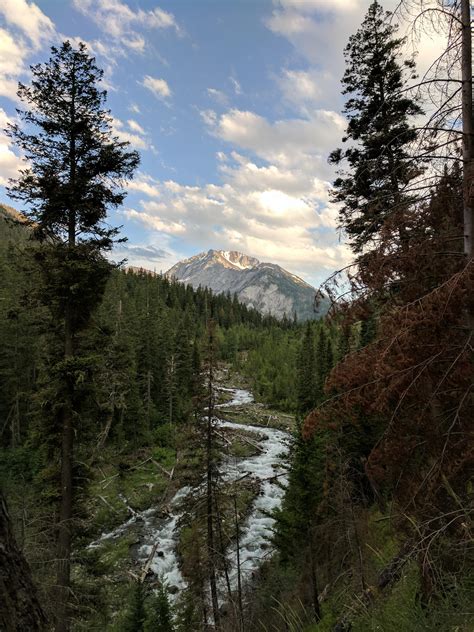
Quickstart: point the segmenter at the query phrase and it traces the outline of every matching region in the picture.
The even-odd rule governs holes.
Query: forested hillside
[[[298,380],[298,424],[288,487],[274,534],[278,553],[263,571],[249,629],[262,629],[407,632],[438,630],[474,630],[472,519],[474,455],[473,275],[472,226],[472,103],[471,38],[468,3],[444,4],[437,28],[447,28],[457,20],[465,26],[461,37],[452,35],[451,50],[418,83],[413,59],[407,57],[393,18],[375,1],[345,49],[346,71],[342,80],[347,121],[345,148],[335,150],[329,158],[339,169],[332,196],[340,205],[339,220],[348,237],[355,258],[347,277],[337,272],[325,286],[338,306],[331,321],[338,328],[339,354],[325,347],[323,330],[316,342],[309,329],[301,346]],[[462,102],[454,82],[461,72],[451,52],[464,60]],[[431,121],[420,131],[414,123],[428,109]],[[428,15],[435,19],[430,7],[420,13],[411,6],[417,21]],[[458,146],[462,122],[463,162]],[[437,94],[435,82],[444,82],[447,86]]]
[[[101,304],[94,316],[90,329],[81,341],[90,358],[94,389],[93,398],[102,422],[102,443],[110,434],[137,445],[146,441],[147,434],[164,422],[171,423],[186,420],[192,412],[193,378],[200,373],[207,323],[211,318],[216,324],[220,358],[240,366],[241,351],[259,348],[261,339],[268,336],[286,340],[292,323],[278,321],[246,307],[229,295],[215,295],[209,290],[192,288],[145,271],[127,271],[116,269],[108,282]],[[5,352],[2,356],[2,378],[1,401],[2,418],[6,420],[2,431],[2,446],[22,446],[32,431],[31,422],[38,392],[42,386],[53,379],[44,363],[44,350],[49,330],[35,292],[38,282],[32,269],[31,250],[36,248],[29,229],[8,210],[1,208],[2,233],[0,241],[0,263],[3,282],[1,332]],[[263,366],[256,371],[253,364],[250,370],[258,382],[263,384],[271,379]],[[268,350],[268,366],[281,366],[280,358],[275,358]],[[290,397],[291,385],[284,391],[282,385],[281,398]],[[272,346],[273,354],[278,353],[278,343]]]
[[[402,1],[404,20],[415,26],[426,17],[447,37],[447,49],[422,79],[393,16],[375,0],[345,48],[346,71],[342,78],[346,127],[341,147],[328,156],[338,175],[329,191],[353,260],[323,283],[320,295],[331,298],[330,312],[321,320],[275,319],[239,303],[237,297],[179,283],[156,274],[111,263],[113,249],[121,235],[107,223],[107,212],[122,205],[139,163],[139,154],[114,133],[105,93],[98,86],[103,74],[83,44],[52,48],[50,61],[32,67],[32,85],[19,85],[18,97],[24,106],[8,133],[30,161],[8,190],[20,212],[0,205],[0,485],[0,628],[8,631],[213,632],[474,632],[474,251],[474,136],[472,90],[472,13],[466,0],[430,8]]]
[[[81,338],[82,367],[77,379],[81,385],[82,412],[76,435],[79,482],[75,500],[76,512],[88,512],[96,490],[93,482],[98,469],[114,467],[128,469],[151,453],[166,466],[173,464],[178,446],[183,447],[182,433],[191,441],[186,429],[202,406],[203,390],[202,366],[207,357],[207,327],[210,320],[215,323],[216,363],[220,358],[251,376],[266,399],[289,410],[293,408],[294,358],[291,354],[298,331],[288,322],[280,322],[248,308],[229,295],[215,295],[209,290],[192,288],[151,273],[113,270],[90,326]],[[55,374],[50,371],[48,346],[54,329],[37,297],[37,280],[32,253],[41,245],[35,244],[32,231],[12,209],[2,208],[2,230],[0,242],[0,261],[3,283],[0,333],[4,347],[1,369],[2,452],[1,465],[2,486],[9,499],[11,516],[17,526],[21,521],[20,542],[34,568],[37,581],[45,587],[51,582],[50,568],[45,558],[55,540],[45,525],[54,523],[60,453],[56,428],[53,422]],[[96,516],[97,523],[83,522],[81,539],[127,515],[125,506],[110,510]],[[158,492],[148,493],[133,488],[134,497],[129,499],[137,509],[152,502]],[[273,375],[284,367],[290,381],[285,380],[268,390]],[[244,360],[249,354],[259,359],[259,366]],[[260,344],[266,338],[276,341],[270,347]],[[49,600],[47,588],[43,599]]]

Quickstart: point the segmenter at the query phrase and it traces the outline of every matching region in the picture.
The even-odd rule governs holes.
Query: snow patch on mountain
[[[328,302],[323,300],[319,305],[316,313],[314,309],[314,301],[316,290],[302,279],[273,263],[264,262],[237,251],[217,250],[210,250],[206,253],[200,253],[175,265],[167,272],[166,276],[191,285],[195,288],[199,286],[208,287],[216,293],[229,292],[236,295],[241,302],[262,312],[279,318],[296,316],[300,321],[319,317],[327,311]]]

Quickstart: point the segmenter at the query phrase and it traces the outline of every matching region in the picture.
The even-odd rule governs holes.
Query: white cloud
[[[0,28],[0,75],[14,76],[20,74],[24,69],[25,48],[7,31],[4,29]]]
[[[136,192],[144,194],[149,197],[161,197],[160,183],[152,177],[142,173],[139,173],[135,178],[127,183],[127,189],[130,191]]]
[[[311,76],[318,78],[318,85],[325,103],[336,103],[340,97],[340,80],[345,68],[343,51],[350,37],[360,26],[370,4],[369,0],[274,0],[274,9],[264,22],[272,32],[285,38],[292,44],[297,54],[305,58],[310,67]],[[417,63],[420,73],[424,72],[432,61],[439,55],[446,43],[445,37],[435,31],[432,21],[432,14],[426,12],[425,29],[418,28],[418,38],[409,38],[407,53],[418,52]],[[413,22],[410,3],[401,3],[397,0],[386,0],[383,4],[384,9],[394,11],[403,6],[404,10],[398,10],[394,20],[400,24],[399,32],[402,36],[410,32]],[[427,0],[422,4],[425,11],[431,7],[439,7],[439,0]],[[284,76],[279,80],[285,96],[288,97],[287,87]],[[296,103],[296,94],[291,101]]]
[[[165,233],[169,235],[178,235],[183,234],[186,230],[185,224],[171,220],[161,218],[158,213],[164,209],[164,205],[151,202],[143,202],[143,206],[145,210],[139,212],[133,209],[128,209],[125,213],[129,219],[138,219],[150,228],[157,231]]]
[[[337,83],[342,75],[344,65],[343,50],[350,36],[358,27],[369,4],[368,0],[276,0],[274,10],[265,22],[268,28],[274,33],[287,39],[293,46],[298,54],[305,58],[314,70],[318,69],[334,76]],[[332,97],[337,97],[337,93],[332,92]]]
[[[286,10],[292,9],[302,13],[310,13],[318,11],[341,11],[352,10],[364,4],[359,0],[277,0],[275,4]]]
[[[193,186],[181,184],[175,180],[159,181],[141,177],[133,186],[135,191],[143,194],[140,202],[125,213],[130,220],[139,222],[157,235],[165,235],[195,250],[213,247],[240,250],[264,260],[273,261],[316,283],[315,271],[323,277],[349,260],[349,250],[337,242],[337,210],[328,200],[329,180],[333,177],[332,168],[327,163],[327,155],[339,142],[346,124],[342,116],[333,111],[314,107],[318,97],[317,76],[308,71],[288,71],[281,78],[289,83],[301,82],[298,94],[306,105],[306,110],[300,109],[300,117],[270,121],[254,112],[232,109],[220,115],[211,109],[198,112],[211,135],[230,145],[230,152],[218,151],[216,157],[222,183]],[[254,154],[261,164],[245,155]]]
[[[21,31],[30,41],[36,50],[45,42],[51,40],[55,32],[55,28],[53,23],[49,17],[45,15],[37,5],[33,2],[27,2],[27,0],[1,0],[0,5],[0,12],[4,17],[6,22],[10,25]]]
[[[136,121],[130,118],[127,122],[129,129],[133,132],[137,133],[141,135],[145,135],[146,133],[142,126]]]
[[[28,70],[27,61],[31,54],[37,52],[43,45],[55,43],[57,39],[57,34],[53,21],[40,9],[36,3],[28,0],[0,0],[0,15],[3,19],[0,28],[0,95],[21,104],[17,96],[18,82],[22,75],[27,74]]]
[[[151,77],[150,75],[146,75],[143,80],[141,85],[142,85],[149,90],[158,98],[162,100],[165,100],[170,97],[172,93],[166,80],[159,78]]]
[[[325,163],[328,152],[337,145],[345,127],[345,119],[335,112],[324,110],[314,110],[308,118],[285,119],[270,123],[263,117],[252,112],[233,109],[219,117],[204,116],[205,122],[209,125],[212,133],[222,139],[252,152],[259,157],[272,163],[283,165],[297,165],[311,158],[319,156]]]
[[[259,166],[234,151],[229,156],[220,155],[221,184],[209,184],[201,186],[187,186],[172,180],[160,181],[140,176],[135,189],[150,197],[146,189],[150,186],[156,200],[143,198],[138,205],[124,212],[129,220],[139,222],[155,234],[177,239],[198,251],[214,247],[240,250],[258,257],[262,260],[273,261],[315,282],[314,273],[319,269],[323,276],[348,260],[348,250],[335,241],[336,209],[328,205],[328,183],[315,177],[311,166],[287,169],[276,165]]]
[[[285,36],[289,39],[293,36],[306,33],[310,33],[316,27],[316,22],[311,18],[296,12],[275,11],[267,22],[268,27],[275,33]]]
[[[4,17],[5,28],[0,27],[0,95],[16,101],[18,100],[16,95],[19,77],[26,72],[26,60],[30,54],[40,48],[42,44],[54,38],[55,30],[53,22],[34,3],[23,0],[0,0],[0,15]]]
[[[241,85],[238,80],[234,77],[230,77],[229,80],[233,87],[234,91],[234,92],[236,95],[240,95],[242,94],[242,90]]]
[[[15,100],[18,86],[18,78],[25,69],[24,64],[24,60],[27,53],[26,49],[6,30],[0,28],[0,95]]]
[[[224,106],[228,104],[228,98],[226,94],[221,91],[214,88],[208,88],[207,90],[207,94],[214,100],[219,104]]]
[[[119,0],[73,0],[73,4],[78,11],[92,19],[101,29],[113,38],[121,42],[130,49],[136,52],[143,52],[145,48],[145,41],[143,37],[136,29],[173,29],[178,35],[181,31],[176,21],[174,15],[158,7],[146,11],[141,9],[134,10],[127,4]]]
[[[124,142],[128,142],[136,149],[142,149],[144,150],[149,148],[149,141],[140,134],[135,133],[126,129],[124,123],[120,119],[113,117],[112,120],[112,129],[114,134],[120,141]],[[132,128],[129,126],[131,130]]]
[[[158,7],[150,11],[144,13],[146,15],[142,17],[142,19],[146,25],[147,25],[151,28],[174,28],[178,32],[180,32],[180,28],[176,22],[174,16],[170,13],[163,10]]]
[[[123,37],[122,40],[123,44],[134,51],[139,53],[143,53],[145,49],[145,40],[143,36],[136,34],[130,37]]]
[[[285,69],[277,80],[279,87],[286,102],[293,106],[298,110],[304,113],[308,113],[320,103],[324,95],[322,87],[324,83],[328,79],[321,71],[309,70],[293,70]]]
[[[5,134],[4,130],[8,123],[12,123],[12,119],[8,117],[5,111],[0,107],[0,185],[5,186],[8,184],[8,179],[17,177],[18,171],[24,164],[20,157],[15,154],[11,147],[11,139]]]
[[[207,109],[199,112],[201,118],[205,124],[211,127],[215,125],[217,121],[217,113],[211,109]]]

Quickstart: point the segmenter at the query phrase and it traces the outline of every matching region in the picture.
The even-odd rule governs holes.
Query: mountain
[[[0,203],[0,220],[11,223],[9,225],[16,224],[24,224],[28,221],[26,217],[21,213],[12,207],[3,203]]]
[[[237,295],[239,301],[262,312],[281,318],[285,315],[291,318],[295,312],[299,321],[315,318],[324,314],[329,306],[327,300],[323,298],[316,314],[313,307],[316,290],[300,278],[275,264],[263,262],[244,254],[234,251],[210,250],[177,263],[166,272],[166,276],[191,285],[194,287],[205,286],[217,293],[229,292]]]

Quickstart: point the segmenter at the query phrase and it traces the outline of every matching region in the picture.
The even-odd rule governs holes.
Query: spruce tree
[[[137,580],[133,585],[129,599],[129,604],[124,619],[119,628],[120,632],[144,632],[144,626],[146,618],[145,604],[146,598],[146,591],[143,583]]]
[[[297,404],[298,412],[302,417],[309,412],[316,404],[316,398],[317,394],[315,353],[314,342],[314,332],[312,324],[309,320],[306,326],[297,362]]]
[[[409,147],[416,137],[416,131],[410,123],[410,117],[421,114],[422,110],[415,100],[404,90],[407,78],[415,73],[413,59],[400,60],[404,39],[396,37],[397,27],[389,21],[390,13],[384,13],[382,6],[376,0],[370,6],[361,27],[350,39],[345,51],[346,70],[342,80],[343,94],[348,96],[344,110],[348,123],[344,142],[350,143],[346,150],[338,149],[331,153],[330,162],[338,164],[345,160],[350,168],[340,173],[334,184],[333,199],[342,204],[340,211],[340,224],[345,230],[356,253],[372,248],[387,218],[397,216],[402,247],[406,249],[406,211],[411,202],[411,197],[406,191],[411,181],[419,175],[420,167],[411,160]]]
[[[156,593],[150,597],[146,606],[147,615],[144,626],[144,632],[173,632],[175,628],[173,621],[173,613],[166,587],[161,584],[160,585]]]
[[[100,301],[111,267],[104,254],[112,248],[117,231],[105,225],[107,209],[120,206],[125,196],[122,186],[123,180],[131,177],[139,161],[138,153],[128,150],[128,143],[119,142],[112,132],[110,114],[104,107],[106,93],[98,86],[103,74],[82,43],[75,50],[67,40],[59,48],[53,47],[49,61],[31,67],[32,79],[30,86],[19,83],[18,96],[28,109],[18,111],[22,123],[9,126],[9,134],[27,158],[27,166],[10,186],[10,195],[27,203],[26,213],[41,245],[35,254],[41,280],[38,295],[41,303],[50,310],[51,330],[56,338],[56,348],[63,348],[52,369],[57,381],[57,398],[56,405],[60,450],[60,500],[57,545],[57,582],[56,631],[64,632],[70,628],[68,609],[74,492],[73,470],[74,460],[74,439],[80,419],[80,399],[76,386],[90,375],[79,352],[79,334],[86,329],[93,311]]]

